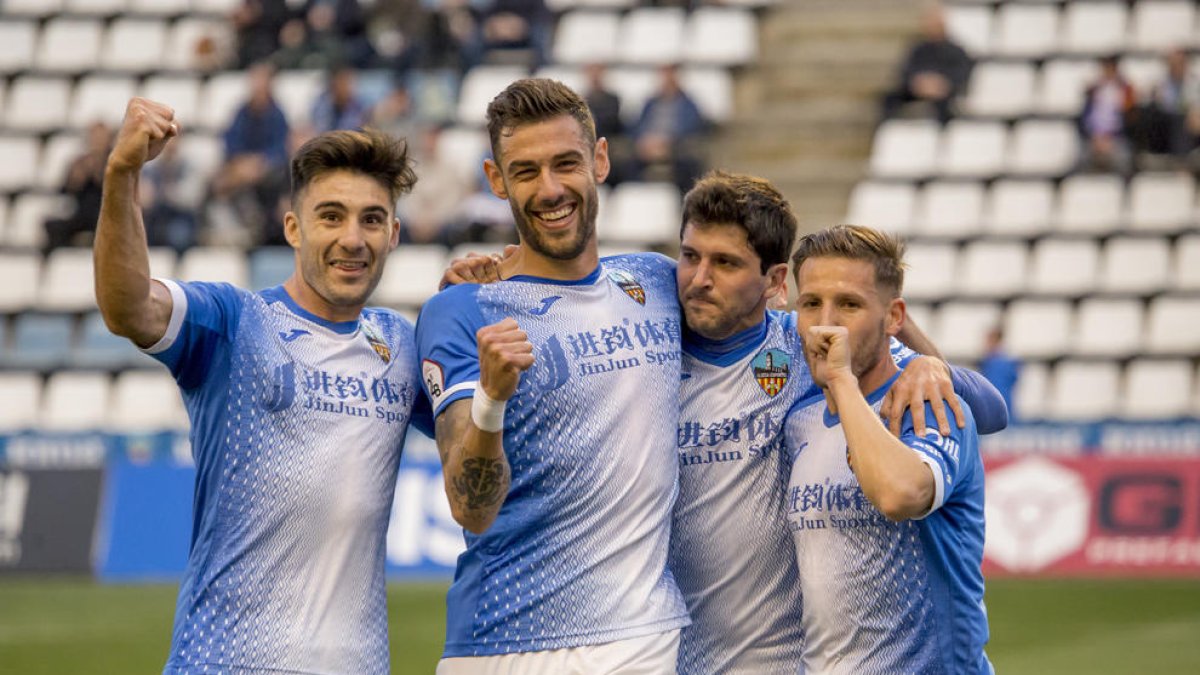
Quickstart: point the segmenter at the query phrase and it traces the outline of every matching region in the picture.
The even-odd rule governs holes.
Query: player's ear
[[[484,169],[490,188],[494,195],[502,199],[508,199],[508,194],[504,183],[502,171],[497,163],[491,159],[484,160]]]
[[[597,184],[603,183],[610,171],[611,167],[608,149],[608,142],[606,138],[602,137],[596,140],[593,155],[594,176]]]
[[[788,292],[787,284],[788,270],[788,263],[779,263],[769,267],[767,271],[768,286],[764,295],[769,298],[773,297],[785,306],[787,302]]]
[[[398,247],[401,227],[401,222],[399,218],[395,217],[392,222],[391,229],[391,234],[389,238],[389,251]]]
[[[898,297],[891,300],[887,309],[886,332],[888,336],[896,336],[903,327],[907,317],[906,303],[903,298]]]
[[[284,217],[284,229],[285,239],[291,247],[299,249],[300,244],[300,226],[298,218],[293,211],[288,211]]]

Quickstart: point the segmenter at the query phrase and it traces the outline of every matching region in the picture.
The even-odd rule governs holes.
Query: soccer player
[[[682,413],[678,429],[680,490],[674,513],[669,561],[694,623],[682,631],[678,672],[687,675],[798,673],[804,639],[795,556],[784,505],[790,467],[782,450],[784,417],[794,403],[812,391],[813,383],[804,359],[794,314],[766,310],[769,299],[786,291],[787,261],[796,232],[796,220],[785,198],[766,180],[748,175],[713,172],[701,179],[685,197],[677,278],[686,325],[683,341]],[[926,398],[949,434],[941,399],[948,396],[955,411],[958,403],[948,383],[987,412],[992,427],[1003,428],[1005,408],[997,392],[976,373],[955,368],[950,373],[941,359],[919,356],[893,339],[889,358],[907,364],[894,398],[898,411],[908,405],[924,414]],[[921,335],[910,329],[901,336],[923,349],[931,349]]]
[[[501,281],[487,285],[466,284],[450,287],[427,302],[418,320],[417,339],[426,390],[433,404],[447,493],[455,519],[469,532],[448,598],[447,640],[439,674],[474,673],[674,672],[679,629],[688,622],[686,610],[666,563],[671,507],[677,487],[675,435],[679,411],[680,323],[672,260],[652,253],[598,258],[596,237],[597,187],[609,171],[606,140],[596,138],[591,115],[581,97],[562,84],[539,78],[514,82],[490,103],[487,116],[493,156],[484,166],[492,192],[510,202],[521,240],[517,252],[499,264]]]
[[[165,673],[256,672],[385,674],[389,671],[384,576],[386,531],[402,443],[409,421],[419,422],[419,378],[412,325],[392,311],[363,308],[399,238],[394,202],[416,181],[403,143],[378,133],[331,132],[307,142],[292,160],[292,210],[284,219],[285,236],[296,252],[295,270],[284,285],[254,293],[225,284],[160,281],[149,277],[144,229],[135,196],[140,169],[180,133],[170,107],[133,98],[107,163],[102,210],[95,242],[96,295],[107,325],[166,365],[179,384],[192,424],[191,440],[197,468],[191,548],[178,599],[172,643]]]
[[[863,227],[839,226],[803,237],[793,258],[798,294],[797,311],[805,358],[821,393],[797,403],[786,421],[786,437],[793,468],[785,503],[793,535],[803,601],[804,665],[810,673],[992,673],[984,648],[988,635],[981,566],[984,535],[984,478],[975,423],[969,405],[961,404],[965,427],[916,433],[910,416],[904,416],[900,437],[893,436],[877,416],[877,407],[900,372],[888,353],[888,337],[899,332],[906,320],[903,288],[902,245],[889,235]]]

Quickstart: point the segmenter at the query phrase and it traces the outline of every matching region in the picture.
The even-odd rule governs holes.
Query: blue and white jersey
[[[923,438],[914,435],[910,416],[906,414],[901,439],[931,468],[935,481],[935,496],[929,513],[921,518],[898,523],[888,520],[868,501],[848,463],[845,435],[838,418],[829,413],[823,394],[798,403],[786,422],[786,440],[792,463],[790,483],[784,503],[794,540],[803,604],[806,669],[815,673],[899,673],[948,674],[993,672],[983,649],[989,637],[981,566],[984,535],[984,477],[974,419],[966,402],[962,404],[968,425],[944,437],[931,427]],[[895,376],[866,399],[877,410]]]
[[[718,343],[688,332],[684,344],[682,411],[677,436],[681,488],[675,509],[669,562],[694,623],[682,632],[678,668],[680,675],[781,674],[793,675],[800,671],[803,647],[800,594],[794,549],[783,504],[791,468],[783,448],[784,421],[790,408],[805,395],[812,394],[814,385],[804,357],[794,314],[770,311],[764,322]],[[906,362],[916,354],[893,338],[891,351],[896,362]]]
[[[323,674],[389,672],[385,577],[385,537],[403,439],[415,405],[424,406],[423,425],[428,432],[431,419],[420,392],[413,328],[409,322],[389,310],[366,309],[358,321],[331,323],[304,311],[279,286],[254,294],[228,284],[165,282],[175,302],[166,335],[147,351],[167,366],[180,385],[191,422],[191,441],[197,469],[191,549],[178,600],[167,673],[281,672]]]
[[[446,658],[537,651],[604,643],[676,629],[688,623],[685,606],[666,564],[671,511],[678,485],[675,428],[679,415],[680,321],[672,261],[655,253],[605,257],[594,272],[582,280],[566,282],[523,276],[484,286],[464,285],[449,288],[427,302],[418,321],[417,336],[425,387],[438,415],[452,402],[472,396],[479,377],[476,330],[511,316],[534,344],[535,360],[507,405],[503,441],[511,472],[511,488],[495,521],[483,535],[466,534],[467,551],[460,557],[448,600]]]

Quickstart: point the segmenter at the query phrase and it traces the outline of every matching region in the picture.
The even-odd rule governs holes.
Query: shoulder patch
[[[628,272],[623,270],[612,269],[608,271],[608,278],[632,299],[641,305],[645,305],[646,301],[646,296],[644,288],[636,278]]]
[[[430,359],[424,359],[422,362],[422,375],[424,384],[427,392],[435,407],[444,394],[444,371],[442,365]]]
[[[773,397],[779,393],[786,384],[790,376],[791,356],[782,350],[775,348],[769,348],[759,352],[751,362],[751,371],[757,383],[769,397]]]

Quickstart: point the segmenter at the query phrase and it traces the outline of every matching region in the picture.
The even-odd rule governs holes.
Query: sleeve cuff
[[[164,352],[172,346],[178,336],[187,313],[188,303],[186,294],[181,286],[172,280],[154,278],[151,283],[158,282],[165,286],[171,294],[172,300],[172,309],[166,333],[155,344],[140,350],[147,354],[154,355]]]
[[[938,462],[924,453],[914,449],[914,451],[918,456],[929,468],[932,474],[934,482],[934,496],[930,508],[925,512],[914,518],[918,520],[926,518],[941,507],[945,498],[945,492],[944,477],[942,472],[942,468]]]
[[[449,404],[458,400],[472,397],[475,389],[478,385],[478,381],[467,381],[452,386],[444,390],[440,396],[433,403],[435,418],[440,415]]]

